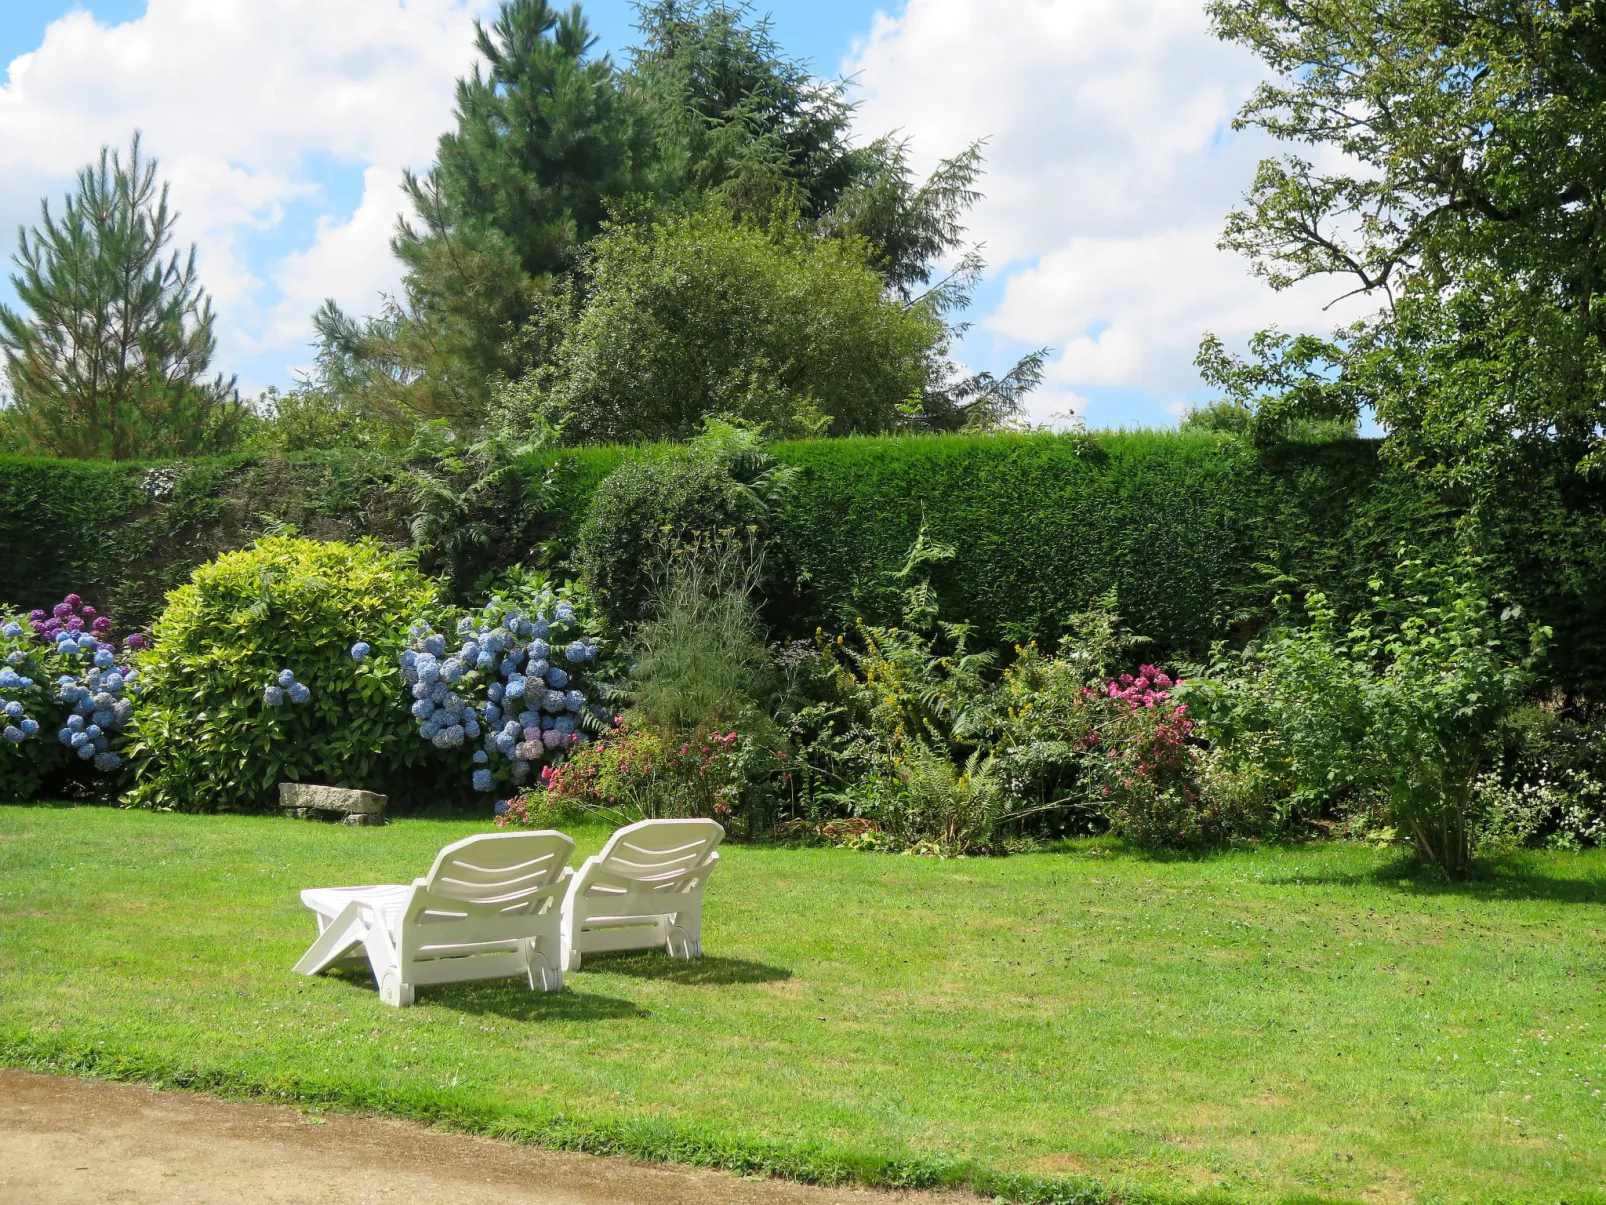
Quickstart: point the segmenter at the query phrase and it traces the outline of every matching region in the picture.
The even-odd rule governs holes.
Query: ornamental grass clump
[[[404,554],[392,553],[376,542],[343,543],[274,536],[195,569],[189,583],[172,592],[154,630],[155,647],[137,656],[144,688],[136,720],[137,738],[128,750],[138,776],[128,801],[137,806],[185,811],[266,810],[275,806],[277,784],[284,780],[318,782],[405,797],[429,785],[424,762],[429,750],[414,739],[411,719],[400,702],[404,684],[397,663],[414,623],[445,612],[436,587]]]
[[[56,792],[107,793],[115,783],[106,777],[119,770],[124,762],[118,748],[133,716],[133,698],[140,690],[138,671],[119,659],[110,619],[72,593],[47,613],[41,609],[0,623],[0,765],[0,799],[22,800],[36,797],[47,781]],[[101,776],[101,783],[84,776],[91,771]]]

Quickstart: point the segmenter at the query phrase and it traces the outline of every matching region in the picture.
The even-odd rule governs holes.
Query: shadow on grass
[[[748,960],[709,956],[688,961],[670,958],[661,950],[583,955],[582,972],[609,973],[691,986],[704,986],[767,983],[788,980],[793,976],[791,970]]]
[[[1517,853],[1477,859],[1468,879],[1450,880],[1434,867],[1411,855],[1401,855],[1382,865],[1358,872],[1322,871],[1264,877],[1263,883],[1289,886],[1380,886],[1420,896],[1452,895],[1485,900],[1523,899],[1575,904],[1606,904],[1606,877],[1574,878],[1560,877],[1531,854]]]
[[[416,990],[416,1004],[445,1008],[473,1015],[493,1015],[516,1021],[588,1021],[647,1018],[651,1013],[634,1002],[598,994],[576,991],[569,982],[560,993],[533,992],[521,977],[440,985],[419,986]],[[340,967],[326,972],[326,977],[369,992],[376,991],[371,973],[366,968]]]

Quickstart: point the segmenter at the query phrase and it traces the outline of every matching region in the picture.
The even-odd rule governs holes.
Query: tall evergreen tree
[[[578,4],[560,14],[545,0],[506,0],[491,26],[476,24],[476,45],[487,64],[457,83],[456,129],[441,136],[435,166],[424,180],[409,176],[406,187],[425,224],[421,231],[404,222],[394,246],[410,270],[424,272],[430,246],[461,225],[487,224],[510,239],[525,273],[536,277],[569,267],[579,246],[599,230],[609,200],[638,186],[636,131],[609,56],[592,56],[596,43]]]
[[[12,284],[29,317],[0,305],[0,339],[11,397],[2,418],[20,443],[33,450],[61,456],[122,459],[195,453],[227,442],[241,414],[233,379],[204,379],[215,350],[211,301],[198,282],[193,244],[186,256],[167,252],[178,215],[169,208],[167,184],[157,184],[157,161],[142,156],[136,133],[126,162],[108,148],[81,173],[59,219],[44,201],[40,226],[20,229]]]

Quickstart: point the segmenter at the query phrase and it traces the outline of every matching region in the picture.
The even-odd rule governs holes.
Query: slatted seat
[[[665,948],[670,957],[688,959],[701,957],[701,912],[704,886],[718,860],[717,847],[725,834],[722,826],[710,819],[646,820],[618,829],[599,854],[586,860],[570,883],[562,908],[562,946],[565,970],[579,970],[583,954],[624,949]]]
[[[302,902],[316,914],[319,935],[293,970],[312,976],[334,965],[370,963],[382,1002],[403,1008],[414,1003],[415,986],[525,975],[532,990],[557,991],[562,988],[561,904],[574,873],[566,864],[573,849],[573,839],[553,830],[474,836],[442,848],[428,875],[411,884],[309,889],[301,893]]]

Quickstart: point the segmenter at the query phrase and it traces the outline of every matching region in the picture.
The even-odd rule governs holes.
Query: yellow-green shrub
[[[128,800],[137,806],[190,811],[270,809],[280,780],[299,780],[386,791],[404,783],[413,767],[433,751],[415,738],[396,661],[411,624],[440,606],[435,585],[406,559],[369,540],[354,544],[268,537],[250,549],[224,555],[194,571],[188,584],[173,591],[155,627],[155,647],[139,659],[143,688],[131,753],[139,782]],[[263,690],[286,668],[312,693],[303,704],[266,705]],[[368,643],[373,653],[359,663],[349,652],[357,641]]]

